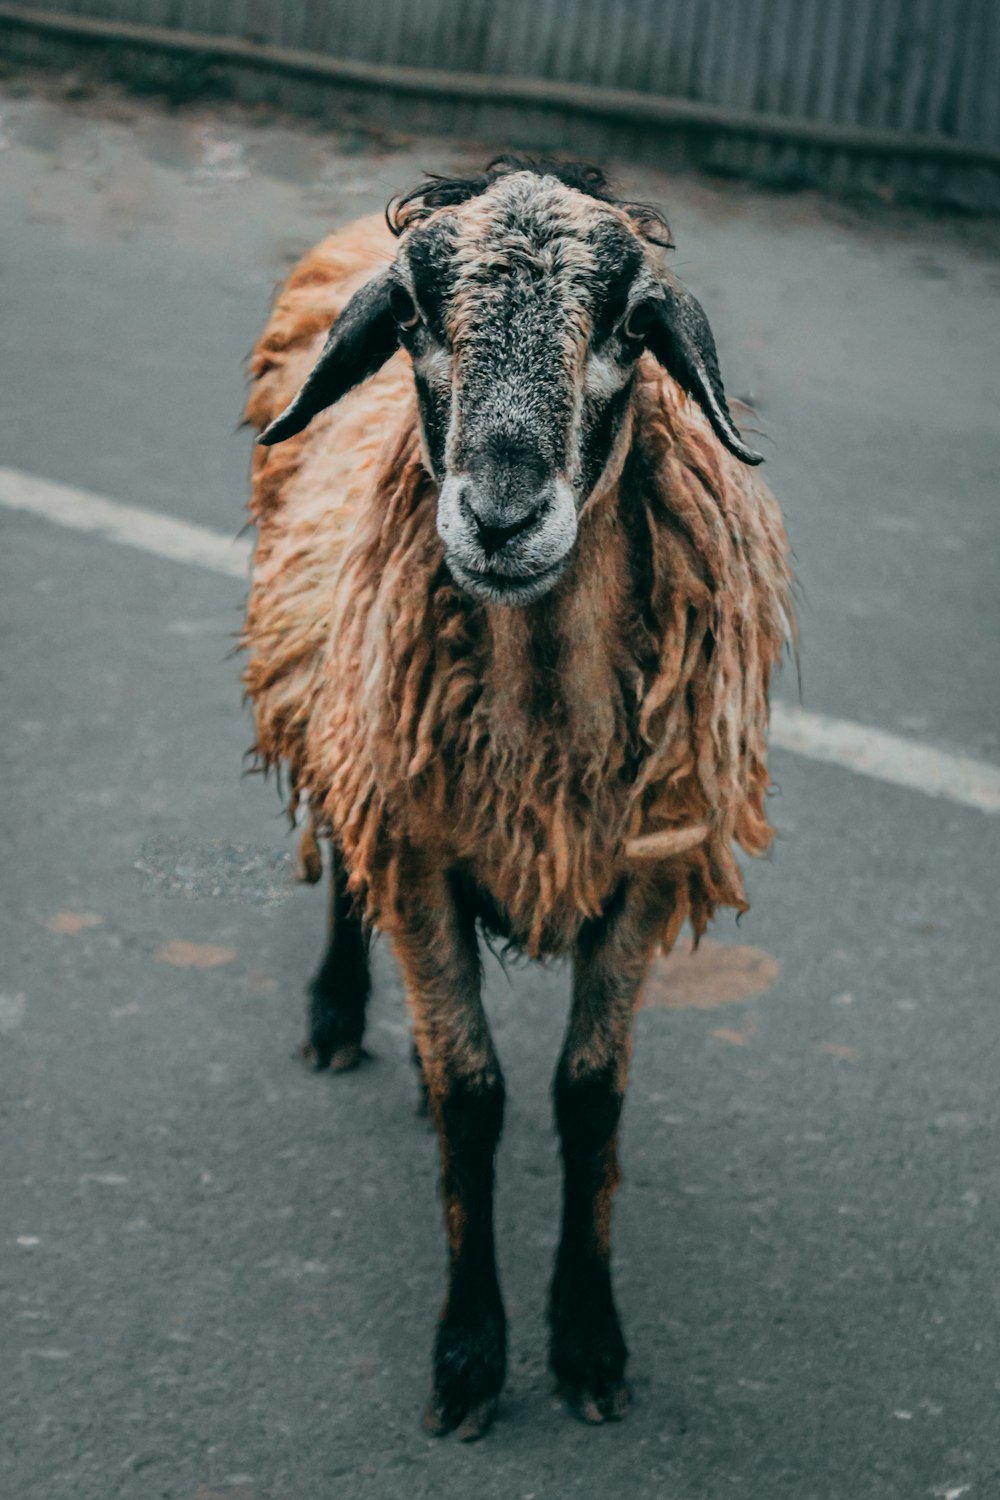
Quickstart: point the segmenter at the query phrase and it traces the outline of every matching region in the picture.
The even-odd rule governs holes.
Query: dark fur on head
[[[665,265],[662,248],[670,243],[667,225],[655,209],[619,198],[599,168],[504,154],[472,178],[432,177],[390,204],[386,221],[400,243],[392,264],[360,287],[341,310],[321,355],[293,402],[260,436],[265,446],[286,440],[383,366],[400,346],[408,353],[416,392],[425,468],[438,487],[438,525],[448,567],[459,586],[485,604],[530,605],[554,588],[568,568],[583,509],[618,479],[628,453],[636,415],[637,373],[649,353],[697,403],[725,448],[748,464],[761,461],[743,442],[728,409],[711,328],[701,306]]]
[[[655,206],[621,198],[602,169],[594,165],[574,161],[562,162],[549,157],[534,157],[512,153],[501,153],[491,159],[480,173],[466,178],[447,178],[439,174],[427,173],[426,180],[390,201],[386,210],[386,223],[396,237],[439,208],[460,204],[487,191],[500,177],[512,172],[529,172],[555,178],[564,185],[602,202],[615,206],[627,214],[640,234],[648,241],[665,249],[673,248],[673,241],[666,218]]]

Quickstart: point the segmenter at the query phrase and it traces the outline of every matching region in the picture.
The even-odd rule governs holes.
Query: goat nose
[[[487,556],[491,556],[502,549],[513,539],[533,526],[537,519],[541,507],[537,507],[507,526],[484,522],[475,511],[471,512],[478,542]]]

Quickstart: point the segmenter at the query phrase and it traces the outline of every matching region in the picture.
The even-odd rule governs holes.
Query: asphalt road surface
[[[750,876],[751,914],[719,923],[703,956],[658,973],[640,1015],[615,1231],[618,1294],[632,1349],[633,1412],[622,1425],[591,1431],[562,1411],[546,1374],[543,1307],[557,1225],[558,1171],[547,1090],[568,998],[564,969],[489,968],[489,1006],[511,1100],[499,1169],[498,1240],[512,1345],[509,1382],[495,1431],[475,1448],[429,1438],[418,1427],[444,1262],[434,1139],[416,1116],[404,1013],[391,957],[379,948],[369,1064],[348,1077],[310,1076],[295,1059],[304,984],[321,946],[322,899],[295,883],[276,790],[240,773],[251,734],[230,649],[245,589],[239,576],[81,532],[16,507],[0,482],[3,770],[0,942],[0,1493],[8,1500],[314,1500],[328,1496],[532,1500],[608,1495],[647,1500],[993,1500],[1000,1494],[998,817],[961,799],[962,759],[946,796],[778,748],[773,758],[780,842]],[[647,172],[623,175],[632,194],[665,202],[679,248],[674,263],[711,311],[731,392],[754,400],[802,578],[803,704],[811,712],[976,762],[987,781],[1000,761],[996,583],[1000,265],[996,231],[879,211],[862,214]],[[234,111],[169,113],[110,94],[71,101],[20,77],[0,86],[0,465],[233,536],[242,523],[250,439],[233,431],[242,401],[242,367],[277,279],[321,232],[381,204],[421,170],[469,163],[465,145],[327,133]]]

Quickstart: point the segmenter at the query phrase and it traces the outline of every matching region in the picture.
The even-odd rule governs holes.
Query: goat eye
[[[420,316],[413,299],[403,286],[394,283],[389,294],[389,303],[392,314],[398,324],[405,329],[414,329],[420,321]]]
[[[622,326],[623,335],[628,339],[638,341],[643,340],[652,328],[655,318],[654,312],[649,303],[638,303],[627,315]]]

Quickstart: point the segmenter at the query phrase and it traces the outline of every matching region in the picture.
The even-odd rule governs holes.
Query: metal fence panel
[[[1000,141],[1000,6],[996,0],[364,0],[81,0],[37,0],[31,9],[240,37],[362,61],[565,80],[844,123],[933,132],[979,140]]]
[[[985,146],[1000,146],[1000,0],[363,0],[126,0],[38,0],[23,9],[243,39],[345,60],[567,83],[693,101],[738,111],[911,135],[941,136]],[[707,141],[707,156],[722,170],[749,170],[813,180],[865,173],[865,157],[838,162],[837,148],[763,140],[730,131]],[[407,98],[400,118],[454,120],[458,129],[523,118],[529,136],[536,120],[547,119],[546,137],[565,136],[567,144],[593,137],[595,128],[610,142],[640,139],[644,129],[552,110],[463,102],[426,105]],[[949,169],[895,163],[882,178],[939,179]],[[697,135],[680,127],[672,133],[682,145]],[[700,160],[706,156],[706,131],[701,132]]]

